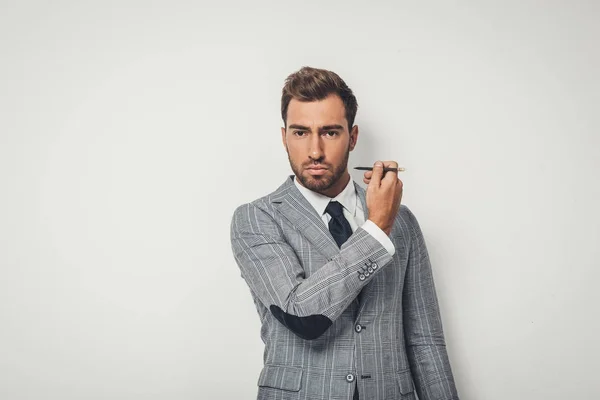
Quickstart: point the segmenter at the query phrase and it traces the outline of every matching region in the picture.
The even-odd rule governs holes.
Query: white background
[[[0,1],[0,399],[253,399],[262,360],[259,320],[247,287],[230,253],[229,226],[234,207],[275,190],[291,172],[280,139],[280,94],[285,76],[305,65],[330,69],[341,75],[358,96],[360,137],[349,166],[370,165],[377,159],[394,159],[406,168],[404,201],[419,218],[431,254],[449,352],[462,400],[535,399],[598,399],[600,238],[599,75],[600,3],[593,1],[400,2],[296,1],[163,2],[127,1]]]

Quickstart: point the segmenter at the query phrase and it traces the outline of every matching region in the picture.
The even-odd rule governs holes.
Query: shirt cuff
[[[373,222],[371,220],[367,220],[361,227],[377,240],[388,252],[392,257],[395,253],[395,247],[392,242],[390,238]]]

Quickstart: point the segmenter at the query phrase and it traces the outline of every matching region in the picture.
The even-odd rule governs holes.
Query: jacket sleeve
[[[279,321],[298,336],[308,340],[316,339],[323,334],[357,296],[360,291],[392,258],[386,249],[373,237],[362,228],[358,228],[354,233],[342,246],[339,253],[331,259],[308,278],[292,247],[287,243],[279,225],[269,214],[251,203],[239,207],[235,210],[231,224],[231,243],[234,256],[242,275],[252,292],[273,315]],[[372,272],[367,272],[370,265]]]
[[[417,220],[414,215],[406,206],[401,206],[407,218],[410,233],[410,244],[407,267],[403,292],[403,309],[404,327],[407,351],[412,374],[420,400],[452,400],[459,399],[454,380],[446,348],[438,302],[428,253],[423,235]]]

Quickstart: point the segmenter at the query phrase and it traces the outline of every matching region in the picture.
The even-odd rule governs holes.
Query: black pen
[[[405,171],[405,168],[401,167],[398,168],[386,167],[382,170],[385,172],[390,172],[394,171],[399,172]],[[354,169],[358,170],[371,171],[373,170],[373,167],[354,167]]]

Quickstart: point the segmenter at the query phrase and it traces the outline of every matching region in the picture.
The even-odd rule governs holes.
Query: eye
[[[306,134],[306,131],[300,131],[296,130],[298,131],[293,131],[293,134],[296,136],[302,137],[303,136]]]
[[[336,131],[329,131],[325,132],[325,135],[329,137],[333,137],[338,135],[338,132]]]

